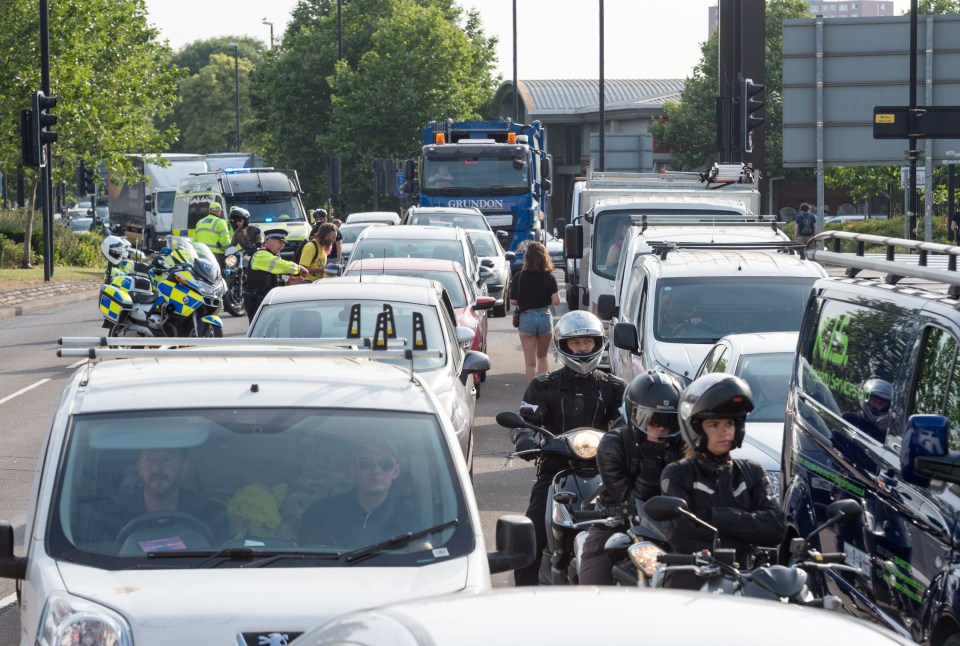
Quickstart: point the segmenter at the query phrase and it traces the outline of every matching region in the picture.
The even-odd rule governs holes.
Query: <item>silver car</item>
[[[414,358],[414,371],[429,384],[450,417],[471,474],[473,465],[474,438],[472,429],[477,393],[471,374],[490,369],[490,359],[483,353],[465,350],[473,340],[474,331],[456,326],[454,309],[447,293],[439,282],[420,278],[389,276],[347,276],[320,280],[308,285],[273,289],[264,300],[250,326],[247,336],[251,338],[325,338],[346,339],[353,320],[358,320],[356,345],[363,346],[363,338],[373,338],[377,315],[389,306],[393,310],[396,337],[403,340],[403,347],[421,349],[442,349],[441,358]],[[415,332],[413,323],[421,318],[423,327]],[[426,348],[417,343],[424,340]]]
[[[509,309],[509,295],[511,275],[511,263],[515,258],[514,252],[510,251],[505,252],[496,236],[491,231],[468,230],[467,234],[473,244],[482,267],[486,267],[493,271],[492,275],[486,280],[487,294],[497,300],[491,314],[496,317],[503,317]]]

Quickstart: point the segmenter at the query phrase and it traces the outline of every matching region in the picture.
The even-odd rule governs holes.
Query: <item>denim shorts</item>
[[[552,317],[548,306],[541,308],[529,309],[521,312],[520,317],[519,332],[538,336],[552,333]]]

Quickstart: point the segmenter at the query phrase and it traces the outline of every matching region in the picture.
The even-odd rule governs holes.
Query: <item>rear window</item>
[[[467,267],[464,257],[464,246],[457,240],[405,240],[368,238],[358,241],[351,255],[352,260],[376,258],[431,258],[456,261]]]

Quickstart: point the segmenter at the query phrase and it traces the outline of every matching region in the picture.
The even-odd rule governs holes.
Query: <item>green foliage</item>
[[[93,233],[74,233],[67,227],[58,227],[54,241],[54,265],[59,266],[84,267],[98,267],[104,265],[104,258],[100,250],[100,245],[104,237]]]
[[[251,93],[257,124],[253,127],[263,154],[276,166],[296,168],[306,191],[316,204],[326,200],[326,159],[333,154],[342,156],[344,192],[340,211],[361,210],[372,206],[371,161],[374,157],[403,158],[414,156],[419,149],[419,132],[431,119],[477,117],[489,108],[498,80],[493,77],[495,39],[485,37],[476,12],[465,12],[451,0],[352,0],[343,4],[343,62],[337,63],[337,9],[335,0],[304,0],[297,5],[280,45],[253,73]]]
[[[208,65],[213,54],[224,54],[233,58],[234,52],[234,43],[236,43],[240,59],[245,59],[249,61],[255,66],[263,60],[266,51],[264,43],[252,37],[221,36],[192,42],[184,46],[173,55],[171,60],[172,64],[185,69],[189,75],[197,75],[202,68]]]
[[[839,230],[872,235],[896,238],[904,238],[904,220],[902,216],[886,219],[872,219],[829,224],[825,227],[828,231]],[[947,231],[946,224],[943,218],[932,218],[932,242],[943,244],[954,244],[947,240]],[[783,226],[783,230],[791,239],[795,239],[795,224],[791,222]],[[923,217],[919,217],[917,223],[919,238],[923,239],[925,232],[925,225]],[[855,251],[855,243],[844,241],[841,245],[841,250],[850,252]],[[879,252],[883,247],[867,246],[866,252]]]
[[[89,267],[100,267],[103,263],[103,257],[99,247],[104,237],[90,233],[74,234],[68,225],[57,223],[54,227],[54,264],[58,266]],[[19,268],[23,257],[23,243],[25,235],[26,213],[25,208],[14,211],[0,211],[0,268]],[[43,265],[42,225],[39,214],[34,214],[31,236],[31,264]]]
[[[236,113],[236,81],[239,77],[239,87],[241,126],[241,144],[245,142],[245,134],[250,135],[253,121],[249,88],[249,78],[254,64],[244,57],[235,61],[233,55],[215,53],[210,56],[209,63],[200,69],[199,73],[184,79],[179,86],[183,102],[178,110],[181,120],[182,137],[176,148],[181,151],[203,154],[237,150]],[[244,145],[244,150],[249,150],[249,146]]]
[[[59,99],[54,112],[58,117],[58,141],[53,147],[55,181],[62,180],[72,184],[76,159],[83,159],[88,166],[95,167],[101,162],[127,173],[133,168],[123,154],[133,151],[165,151],[176,135],[174,130],[157,130],[153,120],[169,114],[176,100],[177,69],[168,65],[170,50],[156,41],[157,31],[148,25],[144,0],[60,0],[49,3],[51,93]],[[10,126],[0,130],[0,168],[14,174],[20,159],[19,110],[29,107],[32,92],[40,87],[38,3],[34,0],[4,0],[0,5],[0,49],[3,58],[0,67],[0,122]]]

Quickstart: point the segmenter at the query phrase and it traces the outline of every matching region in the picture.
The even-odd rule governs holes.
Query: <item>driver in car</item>
[[[207,548],[228,538],[229,526],[226,510],[220,505],[192,490],[187,489],[181,484],[188,465],[184,449],[143,449],[137,462],[137,473],[141,483],[132,491],[106,501],[95,510],[90,524],[89,545],[120,549],[126,539],[142,530],[161,528],[137,543],[144,553],[201,547],[186,545],[180,532],[188,530],[193,534],[208,534],[215,540]]]

